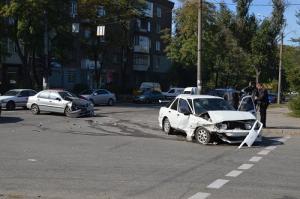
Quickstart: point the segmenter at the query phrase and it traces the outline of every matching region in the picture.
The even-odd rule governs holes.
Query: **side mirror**
[[[57,101],[61,101],[61,99],[60,98],[56,98]]]
[[[94,92],[93,95],[96,96],[98,94]]]

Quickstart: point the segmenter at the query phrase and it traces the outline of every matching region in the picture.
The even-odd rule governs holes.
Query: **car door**
[[[43,111],[50,111],[49,108],[49,94],[51,94],[47,91],[44,91],[38,94],[36,104],[38,105],[40,110]]]
[[[173,103],[171,105],[167,111],[166,115],[168,118],[172,128],[177,128],[177,118],[178,110],[177,112],[178,104],[179,99],[175,99]]]
[[[29,98],[30,94],[29,90],[22,90],[18,95],[16,101],[16,105],[20,107],[26,107],[27,102],[28,100],[28,96]]]
[[[238,111],[244,111],[249,112],[256,116],[256,111],[255,104],[251,96],[245,96],[245,98],[244,96],[240,102],[238,109]]]
[[[178,105],[177,122],[177,129],[183,130],[187,127],[190,116],[190,115],[192,112],[190,107],[186,99],[180,99]]]
[[[48,106],[51,112],[64,113],[65,106],[64,105],[62,102],[62,98],[61,97],[58,93],[54,92],[50,92],[49,99],[49,104]]]

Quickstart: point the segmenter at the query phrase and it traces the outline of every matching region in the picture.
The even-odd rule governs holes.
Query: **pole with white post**
[[[199,0],[198,11],[198,41],[197,58],[197,94],[201,94],[202,88],[201,70],[202,54],[202,0]]]

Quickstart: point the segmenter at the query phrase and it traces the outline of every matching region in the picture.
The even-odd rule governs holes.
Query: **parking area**
[[[157,118],[160,105],[119,104],[113,107],[105,106],[96,106],[96,117],[68,118],[62,115],[43,113],[39,115],[33,115],[27,110],[3,111],[0,120],[0,198],[90,198],[140,198],[171,198],[190,198],[194,199],[215,198],[298,198],[300,194],[298,189],[299,169],[299,161],[297,153],[300,140],[298,136],[290,136],[267,133],[262,143],[255,145],[251,148],[245,147],[237,151],[238,145],[221,144],[217,145],[201,145],[194,142],[187,142],[183,134],[178,132],[168,135],[164,134],[159,128]],[[254,195],[250,190],[257,190]],[[284,184],[280,179],[285,179]]]

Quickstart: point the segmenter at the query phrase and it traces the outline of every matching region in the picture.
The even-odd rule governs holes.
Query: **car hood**
[[[246,120],[254,120],[256,119],[254,115],[249,112],[239,111],[208,111],[208,113],[213,123],[219,123],[225,121],[229,121]]]
[[[14,96],[0,96],[0,101],[4,100],[8,100],[14,98]]]
[[[77,98],[73,97],[75,98],[70,98],[73,105],[74,104],[79,106],[83,106],[86,105],[90,103],[89,101],[83,99]]]

